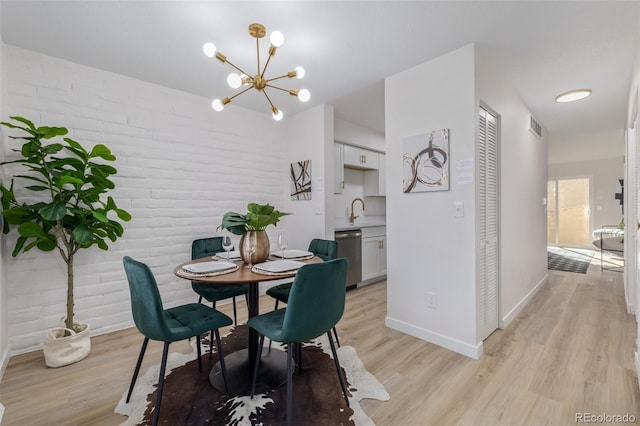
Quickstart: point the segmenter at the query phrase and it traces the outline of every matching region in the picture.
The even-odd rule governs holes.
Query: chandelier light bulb
[[[239,88],[242,84],[242,79],[238,74],[234,73],[230,73],[227,78],[227,83],[231,88],[235,89]]]
[[[273,46],[277,48],[281,46],[284,42],[284,38],[283,34],[279,31],[273,31],[270,36],[270,41]]]
[[[220,99],[214,99],[211,104],[213,109],[218,112],[222,111],[224,108],[224,106]]]
[[[302,79],[305,75],[305,71],[303,67],[299,66],[298,65],[295,69],[296,73],[296,76],[298,79]]]
[[[216,51],[216,47],[213,43],[209,42],[208,42],[203,45],[203,51],[206,56],[210,58],[214,58]]]
[[[298,99],[302,102],[306,102],[310,100],[310,92],[306,89],[301,89],[298,93]]]
[[[274,120],[279,121],[281,121],[283,117],[283,113],[274,106],[271,107],[273,113],[272,115]]]

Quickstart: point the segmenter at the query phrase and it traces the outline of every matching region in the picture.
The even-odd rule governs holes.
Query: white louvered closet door
[[[498,212],[498,119],[481,106],[479,116],[478,158],[479,214],[479,244],[477,262],[479,292],[478,309],[478,330],[480,339],[484,341],[498,326],[498,279],[499,275],[498,264]]]

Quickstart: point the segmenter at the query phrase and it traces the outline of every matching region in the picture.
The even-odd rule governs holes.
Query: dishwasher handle
[[[360,237],[362,235],[361,231],[349,231],[347,232],[336,232],[335,235],[335,239],[339,239],[354,238]]]

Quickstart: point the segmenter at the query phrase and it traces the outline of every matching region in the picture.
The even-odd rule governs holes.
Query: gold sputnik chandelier
[[[283,114],[273,103],[267,92],[268,88],[276,89],[297,97],[302,102],[307,102],[310,98],[310,92],[306,89],[297,90],[293,89],[286,89],[273,85],[272,82],[285,78],[291,78],[296,77],[300,79],[304,77],[304,69],[299,66],[286,74],[271,78],[266,78],[265,74],[271,59],[275,55],[277,48],[283,44],[284,38],[281,32],[275,31],[270,34],[270,39],[271,45],[268,51],[268,57],[262,69],[261,67],[259,42],[266,34],[266,29],[262,24],[254,23],[249,26],[249,34],[256,39],[257,73],[252,76],[228,60],[226,56],[217,50],[215,45],[209,42],[204,44],[203,49],[206,56],[210,58],[216,57],[219,61],[228,64],[241,74],[234,73],[228,74],[227,81],[228,85],[234,89],[243,88],[240,91],[232,96],[221,99],[213,99],[212,104],[213,109],[221,112],[230,101],[253,88],[264,94],[270,106],[274,119],[278,121],[283,118]]]

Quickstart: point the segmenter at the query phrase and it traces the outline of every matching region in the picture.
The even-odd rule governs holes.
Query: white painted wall
[[[475,228],[475,196],[474,185],[457,185],[456,161],[473,159],[475,154],[476,107],[474,73],[474,46],[467,46],[388,78],[385,84],[385,115],[387,166],[387,212],[388,300],[386,324],[390,327],[472,357],[481,355],[481,347],[476,340]],[[419,134],[441,128],[450,128],[450,167],[451,189],[446,191],[405,194],[401,192],[403,139],[408,136]],[[465,218],[453,218],[453,201],[464,201]],[[438,308],[434,309],[427,308],[428,292],[436,292]]]
[[[384,152],[385,150],[385,138],[384,134],[360,125],[336,118],[334,136],[336,141]]]
[[[475,269],[477,240],[475,221],[476,194],[474,185],[458,184],[457,161],[477,158],[475,149],[478,107],[483,103],[499,114],[501,119],[499,184],[500,188],[500,325],[506,326],[525,305],[546,280],[546,216],[542,200],[546,195],[546,169],[547,141],[537,139],[527,130],[528,110],[506,79],[501,78],[484,58],[484,49],[469,45],[386,79],[386,148],[388,161],[387,198],[388,258],[388,326],[475,358],[482,354],[482,343],[478,337],[476,312],[477,292]],[[399,183],[402,178],[401,156],[404,137],[441,128],[450,128],[450,191],[410,194],[401,193]],[[465,218],[453,218],[453,201],[464,201]],[[427,292],[437,293],[437,309],[427,308]]]
[[[0,236],[0,381],[9,359],[9,349],[7,327],[7,315],[8,305],[6,269],[2,260],[3,253],[5,253],[5,248],[4,239]],[[0,99],[6,99],[5,68],[5,45],[0,34]],[[6,117],[5,113],[4,102],[0,101],[0,117]],[[4,146],[0,146],[0,161],[4,161],[5,155]],[[4,129],[0,128],[0,140],[4,139]],[[5,178],[0,169],[0,182],[4,182]],[[2,22],[1,17],[2,8],[0,5],[0,22]]]
[[[175,277],[172,272],[174,266],[189,259],[191,241],[196,238],[214,235],[224,212],[231,210],[244,212],[248,202],[268,202],[284,210],[284,181],[289,163],[284,123],[276,123],[266,114],[259,114],[233,106],[220,113],[212,112],[207,99],[20,49],[5,46],[3,115],[22,115],[40,124],[70,127],[71,137],[85,144],[106,143],[117,156],[114,197],[120,206],[132,214],[133,220],[126,224],[124,236],[105,251],[94,248],[82,251],[76,257],[76,318],[90,322],[94,335],[132,326],[128,289],[121,262],[125,254],[149,264],[155,275],[166,307],[197,300],[188,282]],[[64,312],[66,278],[63,261],[56,254],[33,251],[14,259],[4,249],[1,262],[8,277],[3,285],[10,301],[7,326],[12,354],[37,349],[46,329],[56,324]],[[285,217],[279,226],[268,230],[273,239],[280,229],[288,230],[291,225]],[[6,247],[12,248],[17,234],[13,231],[6,239]],[[3,144],[11,143],[4,137]]]
[[[500,327],[505,328],[547,280],[546,230],[546,211],[542,201],[546,196],[547,166],[547,143],[545,130],[541,141],[528,131],[528,125],[530,112],[501,70],[495,69],[489,55],[485,54],[486,47],[476,44],[476,94],[478,102],[483,102],[500,115],[500,156],[499,186],[500,222],[500,276]]]
[[[312,195],[311,200],[291,200],[288,192],[283,203],[286,211],[294,214],[281,219],[287,222],[287,227],[296,232],[288,232],[286,236],[290,247],[295,248],[306,249],[313,238],[333,239],[333,219],[332,214],[333,196],[333,107],[325,105],[321,105],[287,119],[286,126],[286,149],[283,154],[287,167],[283,184],[287,192],[290,188],[289,164],[296,161],[311,160],[312,185]]]
[[[554,179],[592,176],[593,187],[591,193],[593,209],[592,211],[593,217],[594,229],[600,228],[604,225],[618,225],[622,218],[622,211],[620,203],[614,196],[622,190],[618,181],[624,177],[624,165],[623,156],[615,158],[611,158],[592,161],[558,164],[549,164],[548,169],[548,173],[549,179]]]

